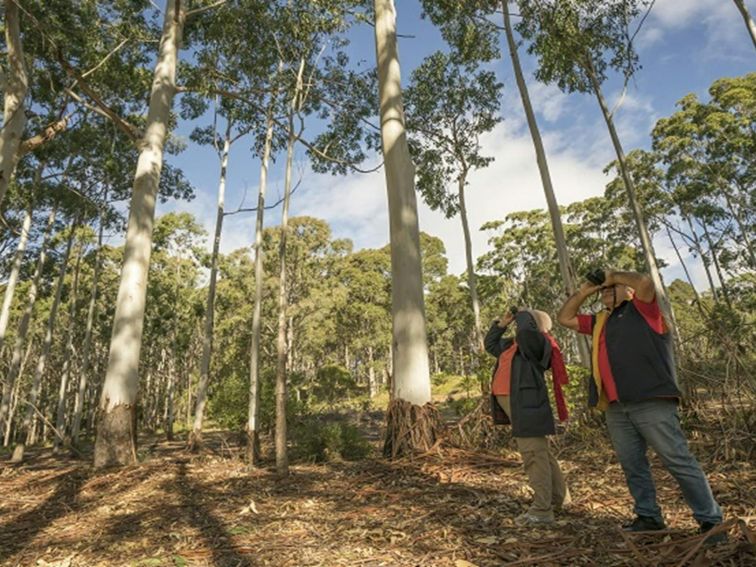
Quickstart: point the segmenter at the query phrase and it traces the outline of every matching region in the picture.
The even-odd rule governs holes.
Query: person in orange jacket
[[[552,369],[558,413],[561,420],[567,420],[567,411],[561,386],[567,382],[567,374],[559,346],[549,333],[552,325],[550,317],[542,311],[526,309],[515,309],[493,323],[484,340],[487,352],[496,358],[491,387],[491,393],[512,424],[512,431],[523,459],[524,467],[534,494],[533,502],[529,509],[515,519],[516,524],[523,526],[547,525],[554,522],[554,512],[570,501],[569,493],[559,464],[550,451],[547,436],[555,434],[555,425],[544,374],[547,369]],[[516,329],[514,336],[504,336],[514,321]]]

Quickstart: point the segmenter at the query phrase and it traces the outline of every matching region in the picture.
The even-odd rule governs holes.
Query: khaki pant
[[[534,492],[534,498],[529,513],[540,518],[553,519],[554,508],[558,510],[570,503],[570,495],[558,462],[550,452],[548,439],[544,437],[517,437],[516,441],[523,460],[524,467],[529,480],[530,485]],[[511,419],[511,409],[509,396],[496,396],[497,401]]]

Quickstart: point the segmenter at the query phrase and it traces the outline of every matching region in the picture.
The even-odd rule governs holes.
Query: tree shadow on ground
[[[54,492],[40,504],[27,512],[7,523],[0,525],[0,562],[11,558],[18,553],[41,532],[58,519],[75,511],[81,506],[77,499],[82,487],[91,475],[91,470],[77,468],[61,474],[55,478],[56,486]]]
[[[211,550],[213,559],[213,564],[219,567],[252,567],[258,564],[250,557],[242,554],[236,548],[233,539],[223,523],[204,503],[202,497],[206,494],[205,487],[191,479],[187,472],[187,466],[188,460],[178,461],[174,489],[181,499],[187,512],[189,522],[199,531]]]

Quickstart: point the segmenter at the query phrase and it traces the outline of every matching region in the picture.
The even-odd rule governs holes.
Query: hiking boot
[[[554,523],[553,517],[543,517],[535,515],[530,512],[525,512],[515,518],[514,522],[517,526],[524,527],[538,527],[549,526]]]
[[[714,545],[728,542],[728,536],[726,531],[722,531],[705,538],[704,544],[707,546]],[[700,523],[699,533],[704,534],[710,531],[716,527],[720,525],[720,523],[704,522]]]
[[[637,516],[633,521],[622,525],[622,530],[632,532],[655,531],[666,529],[666,526],[662,518],[658,518],[646,516]]]

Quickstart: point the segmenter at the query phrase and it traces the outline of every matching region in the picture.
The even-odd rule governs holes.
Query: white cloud
[[[712,59],[737,56],[752,56],[751,44],[740,13],[732,0],[657,0],[647,23],[649,30],[643,29],[639,35],[639,42],[647,41],[643,36],[647,34],[659,35],[659,28],[666,31],[675,31],[699,23],[703,25],[706,33],[699,44],[704,57]],[[746,0],[746,4],[752,15],[756,9],[756,1]]]
[[[527,86],[533,108],[544,118],[546,122],[554,122],[563,116],[569,109],[569,95],[565,94],[555,85],[549,85],[536,81],[530,81]]]

